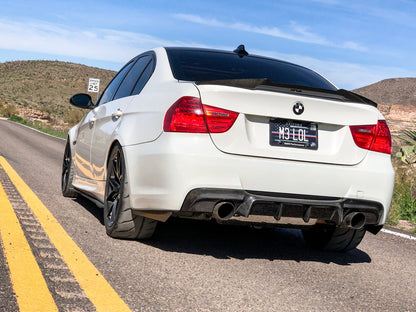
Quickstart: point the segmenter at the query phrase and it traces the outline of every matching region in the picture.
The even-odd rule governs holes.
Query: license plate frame
[[[315,122],[308,122],[302,121],[274,118],[270,120],[269,125],[269,131],[270,145],[273,146],[288,147],[305,149],[314,150],[318,150],[318,124]]]

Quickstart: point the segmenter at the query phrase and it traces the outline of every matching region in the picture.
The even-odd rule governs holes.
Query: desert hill
[[[68,104],[68,100],[73,94],[81,92],[85,94],[89,78],[101,78],[100,91],[102,91],[115,74],[116,72],[73,63],[54,61],[17,61],[12,62],[0,63],[0,115],[3,107],[12,107],[19,116],[31,121],[38,121],[57,129],[66,130],[80,119],[82,112]],[[396,136],[401,130],[408,129],[416,130],[416,78],[395,78],[385,80],[355,90],[353,91],[379,103],[378,107],[385,116],[392,131]],[[94,100],[96,94],[91,94]]]
[[[395,78],[391,79],[387,79],[355,90],[353,91],[364,96],[376,102],[380,111],[384,114],[393,133],[398,134],[401,130],[408,129],[416,130],[416,78]]]
[[[10,62],[0,63],[0,105],[5,106],[13,105],[19,116],[32,121],[40,121],[46,123],[51,124],[56,128],[68,128],[68,125],[80,119],[82,112],[70,106],[68,101],[71,96],[76,93],[86,93],[89,78],[98,78],[101,80],[100,85],[101,92],[116,73],[116,72],[72,63],[56,61],[16,61]],[[95,93],[91,96],[95,99]]]

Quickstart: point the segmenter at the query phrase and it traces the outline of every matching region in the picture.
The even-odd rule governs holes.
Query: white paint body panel
[[[394,174],[389,155],[371,152],[367,156],[360,164],[354,166],[336,165],[271,159],[227,154],[220,151],[213,145],[208,135],[203,134],[195,135],[191,138],[184,138],[188,134],[164,133],[157,141],[141,145],[129,146],[124,148],[129,174],[130,199],[132,206],[140,210],[156,210],[179,211],[188,192],[197,188],[217,188],[272,192],[371,200],[382,203],[386,210],[382,220],[384,224],[391,200],[394,182]]]
[[[165,49],[155,49],[156,65],[154,73],[141,93],[110,102],[89,112],[83,121],[69,132],[72,150],[76,167],[73,186],[104,202],[107,158],[112,143],[116,141],[122,146],[126,161],[130,206],[136,210],[167,211],[174,212],[180,210],[188,191],[199,188],[210,188],[257,191],[357,199],[376,201],[382,204],[384,209],[380,224],[384,223],[389,210],[394,184],[394,173],[389,155],[363,150],[355,145],[348,126],[374,124],[383,117],[377,109],[371,106],[265,91],[257,91],[225,86],[196,85],[189,82],[178,82],[172,75]],[[232,128],[227,133],[217,134],[163,133],[163,123],[166,110],[182,96],[201,97],[202,103],[238,112],[239,116]],[[269,120],[276,117],[286,119],[297,119],[318,122],[319,150],[309,150],[293,148],[273,147],[269,145]],[[293,114],[292,107],[299,100],[305,105],[305,111],[300,117]],[[110,117],[118,109],[122,110],[122,116],[115,120]],[[88,124],[93,115],[97,120],[92,129]]]
[[[210,134],[216,146],[222,151],[233,154],[305,161],[337,164],[354,165],[363,160],[368,151],[357,147],[354,142],[350,132],[349,125],[361,125],[376,124],[378,119],[383,119],[378,110],[374,107],[368,105],[327,100],[267,91],[250,90],[232,87],[203,85],[198,87],[203,104],[219,107],[238,112],[240,115],[233,127],[228,132],[220,134]],[[269,142],[269,121],[274,118],[314,122],[318,123],[318,150],[312,150],[271,146]],[[293,106],[298,102],[304,103],[305,109],[304,113],[298,116],[293,113]]]

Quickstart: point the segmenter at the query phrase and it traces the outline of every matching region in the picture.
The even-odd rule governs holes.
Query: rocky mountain
[[[354,90],[355,92],[372,100],[378,103],[378,107],[387,120],[391,130],[394,135],[399,135],[402,130],[416,130],[416,78],[394,78],[392,79],[387,79],[365,87]]]

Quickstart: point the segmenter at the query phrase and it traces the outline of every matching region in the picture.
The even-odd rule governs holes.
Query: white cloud
[[[349,41],[345,42],[342,45],[343,48],[350,49],[352,50],[364,52],[368,50],[367,48],[355,42]]]
[[[128,32],[105,29],[80,29],[38,21],[15,22],[10,20],[0,19],[0,49],[16,50],[50,54],[116,62],[125,62],[139,53],[157,46],[170,45],[180,45],[180,42],[174,42],[139,33]]]
[[[183,20],[212,27],[218,27],[266,35],[300,42],[348,49],[362,52],[367,50],[365,47],[357,43],[351,41],[342,43],[334,43],[319,35],[313,33],[306,27],[295,22],[291,22],[289,26],[289,32],[276,27],[255,26],[248,24],[237,22],[239,23],[227,23],[219,21],[215,19],[207,19],[197,15],[185,14],[175,14],[174,17]]]
[[[262,51],[258,50],[253,52],[253,54],[265,55],[271,57],[295,63],[309,68],[316,71],[332,82],[340,88],[351,90],[365,86],[389,78],[408,77],[412,77],[416,76],[416,72],[401,68],[388,66],[384,66],[368,65],[344,62],[322,60],[306,56],[291,54],[283,54],[270,51]]]
[[[208,46],[194,42],[171,41],[145,34],[107,29],[78,29],[39,21],[19,22],[4,19],[0,19],[0,49],[34,52],[62,56],[86,58],[93,60],[107,61],[124,63],[139,53],[158,46],[189,46],[206,47]],[[288,61],[314,69],[325,76],[340,87],[347,89],[358,88],[388,78],[416,76],[416,73],[405,69],[395,67],[366,65],[332,61],[327,61],[300,55],[288,54],[281,54],[270,51],[252,50],[253,54],[264,55]],[[246,27],[247,31],[254,31],[263,33],[290,37],[290,35],[273,28],[254,28],[248,25],[232,24],[237,28]],[[326,40],[310,33],[299,25],[293,24],[292,28],[297,28],[297,33],[310,40]],[[223,23],[211,19],[210,24],[222,27]],[[236,47],[217,47],[215,48],[230,50]],[[190,19],[199,20],[198,16],[189,16]],[[344,43],[349,46],[355,43]]]

